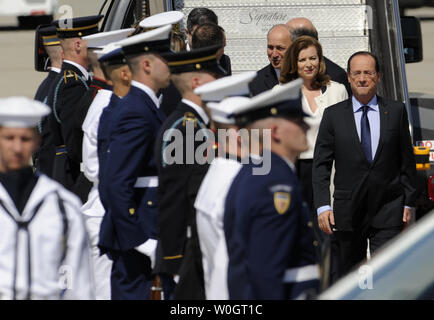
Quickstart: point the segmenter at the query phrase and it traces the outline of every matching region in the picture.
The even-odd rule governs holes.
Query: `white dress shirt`
[[[372,159],[374,159],[379,142],[380,134],[380,118],[378,102],[377,96],[375,95],[370,102],[366,104],[369,108],[367,115],[369,121],[369,125],[371,134]],[[363,113],[362,108],[365,105],[361,103],[353,96],[352,101],[353,108],[356,127],[359,138],[361,141],[361,118]]]
[[[89,79],[89,74],[88,72],[84,67],[77,63],[69,60],[66,60],[62,61],[70,64],[76,67],[80,70],[84,77],[85,77],[86,81]]]
[[[218,157],[213,160],[201,184],[194,204],[196,211],[197,230],[202,256],[202,261],[204,273],[205,291],[206,300],[225,300],[229,299],[229,295],[227,285],[227,278],[228,256],[223,225],[224,209],[227,193],[234,179],[243,165],[235,160]]]
[[[376,152],[378,148],[380,135],[380,118],[378,100],[376,94],[366,105],[369,106],[369,111],[367,114],[371,135],[372,159],[374,159]],[[356,128],[360,142],[361,138],[361,127],[362,107],[366,104],[363,104],[357,100],[353,95],[352,98],[352,103],[353,109]],[[318,207],[317,212],[318,217],[322,213],[326,211],[331,211],[334,209],[329,205]],[[407,206],[404,207],[412,209]]]
[[[160,101],[153,90],[149,87],[137,81],[133,80],[132,79],[131,85],[142,90],[143,91],[149,96],[156,106],[158,109],[160,106]]]

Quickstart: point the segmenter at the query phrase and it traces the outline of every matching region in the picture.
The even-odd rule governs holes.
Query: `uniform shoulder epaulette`
[[[69,70],[64,70],[64,74],[63,76],[65,85],[68,82],[69,78],[73,78],[77,81],[78,81],[78,77],[79,77],[75,71]]]
[[[74,71],[72,70],[64,70],[63,75],[63,83],[66,84],[70,83],[71,81],[76,82],[78,82],[82,84],[86,87],[86,91],[90,89],[88,84],[87,84],[85,79]]]
[[[184,115],[182,124],[184,128],[185,127],[187,122],[192,121],[194,124],[195,129],[197,126],[197,121],[198,121],[194,114],[190,112],[186,112]]]
[[[206,125],[191,112],[185,112],[184,115],[174,121],[170,127],[165,135],[167,137],[172,137],[174,131],[178,130],[182,131],[187,129],[187,123],[192,121],[194,129],[207,129]],[[167,161],[166,163],[166,158],[165,151],[170,141],[168,140],[163,140],[161,151],[162,157],[162,168],[166,167]],[[209,133],[205,132],[206,137],[208,138],[208,134]]]
[[[89,87],[85,80],[82,76],[78,75],[75,71],[71,70],[64,70],[63,75],[58,81],[58,82],[55,87],[53,99],[53,106],[52,104],[53,113],[55,117],[57,122],[60,124],[61,122],[57,112],[57,105],[59,93],[62,87],[63,89],[66,84],[68,84],[68,80],[72,80],[72,78],[74,82],[78,82],[84,85],[87,91],[89,90]]]
[[[173,122],[172,125],[169,130],[172,130],[178,128],[182,130],[181,126],[185,128],[186,127],[188,122],[192,122],[194,128],[200,129],[204,129],[208,128],[206,126],[194,113],[190,112],[185,112],[184,115]]]

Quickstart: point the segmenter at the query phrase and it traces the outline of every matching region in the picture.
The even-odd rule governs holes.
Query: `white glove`
[[[179,275],[174,275],[173,279],[176,284],[178,284],[180,277]]]
[[[156,254],[156,250],[158,241],[154,239],[150,239],[141,245],[137,247],[135,247],[136,250],[145,255],[149,257],[151,261],[151,267],[153,270],[155,266]]]

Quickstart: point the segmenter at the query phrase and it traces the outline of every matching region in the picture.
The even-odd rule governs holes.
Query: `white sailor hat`
[[[184,17],[184,14],[180,11],[169,11],[153,15],[142,20],[139,24],[139,26],[145,29],[151,29],[161,27],[161,26],[172,25],[179,23]]]
[[[224,99],[218,103],[214,102],[210,102],[206,105],[210,111],[211,117],[214,121],[219,123],[226,124],[235,124],[235,118],[232,116],[239,107],[245,105],[249,103],[251,99],[247,97],[241,96],[236,96],[234,97],[229,97]]]
[[[121,46],[125,56],[129,56],[141,54],[152,53],[156,53],[161,54],[171,52],[170,47],[170,35],[172,30],[171,25],[167,25],[162,27],[146,32],[138,34],[123,40],[119,41],[117,44]]]
[[[253,121],[270,117],[295,118],[309,116],[302,110],[301,97],[301,90],[303,79],[299,78],[283,85],[277,86],[252,98],[245,104],[238,107],[232,115],[235,119],[237,124],[242,125],[253,122]]]
[[[6,98],[0,98],[0,127],[27,128],[31,128],[36,127],[41,118],[47,115],[51,112],[49,107],[41,102],[37,101],[24,97],[10,97]]]
[[[250,92],[248,84],[255,78],[257,73],[255,71],[251,71],[233,75],[232,76],[224,77],[201,86],[195,89],[194,93],[201,96],[202,101],[207,102],[221,102],[224,98],[234,96],[250,96]]]
[[[89,49],[96,48],[102,48],[110,43],[119,41],[124,39],[136,29],[132,28],[126,28],[128,29],[114,30],[115,31],[102,32],[86,36],[81,39],[86,40],[87,40],[87,46]]]

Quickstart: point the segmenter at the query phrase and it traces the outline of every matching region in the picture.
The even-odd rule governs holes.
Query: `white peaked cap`
[[[43,103],[24,97],[9,97],[7,98],[0,98],[0,126],[6,127],[17,128],[31,128],[36,127],[41,118],[49,114],[51,111],[49,107]]]
[[[133,28],[127,28],[129,29],[124,29],[98,33],[83,37],[82,39],[87,41],[87,47],[90,48],[101,48],[113,42],[116,42],[124,39],[136,29]]]
[[[299,98],[301,93],[301,89],[303,81],[300,77],[297,79],[282,85],[279,85],[252,98],[250,100],[248,103],[236,109],[234,113],[235,115],[247,112],[250,112],[256,109],[260,109],[262,107],[273,106],[271,105],[291,100],[295,100]]]
[[[117,42],[112,42],[114,43],[110,43],[102,48],[103,49],[95,51],[93,52],[97,54],[98,59],[104,55],[109,53],[121,47],[119,45]]]
[[[165,25],[165,26],[142,33],[133,36],[123,40],[119,41],[117,44],[123,48],[129,46],[141,43],[150,42],[169,39],[169,36],[172,30],[172,29],[171,25]]]
[[[175,24],[179,22],[184,18],[184,14],[182,12],[178,11],[167,11],[169,12],[165,12],[153,15],[142,20],[139,25],[143,28],[157,28],[162,26],[171,25]]]
[[[251,99],[247,97],[239,96],[230,97],[223,99],[220,103],[212,102],[207,103],[207,107],[209,108],[211,114],[211,118],[215,121],[219,123],[226,124],[235,124],[235,118],[230,116],[235,113],[236,109],[242,106],[247,104]]]
[[[228,97],[237,96],[250,96],[249,84],[256,76],[257,72],[253,71],[250,72],[246,72],[226,77],[221,78],[203,85],[195,89],[194,93],[201,96],[202,101],[209,102],[219,102]]]

